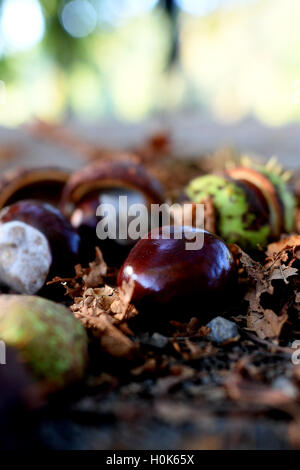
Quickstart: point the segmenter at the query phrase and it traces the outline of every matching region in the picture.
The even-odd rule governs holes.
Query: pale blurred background
[[[0,0],[0,80],[5,84],[6,98],[0,109],[0,124],[10,126],[21,124],[33,118],[54,122],[74,115],[91,121],[107,115],[130,121],[137,121],[154,113],[177,110],[201,110],[229,123],[251,115],[270,125],[283,124],[300,119],[300,0],[90,0]]]
[[[37,119],[51,123],[80,122],[78,129],[85,137],[97,140],[99,133],[98,123],[106,123],[101,129],[103,137],[110,143],[118,133],[117,144],[130,141],[130,129],[135,129],[134,140],[145,133],[136,123],[157,121],[154,127],[164,126],[171,130],[175,127],[180,153],[187,149],[190,154],[228,144],[243,150],[253,150],[269,155],[275,153],[295,165],[298,160],[300,105],[300,0],[0,0],[0,126],[11,127],[22,125]],[[117,132],[106,124],[117,121],[120,125]]]

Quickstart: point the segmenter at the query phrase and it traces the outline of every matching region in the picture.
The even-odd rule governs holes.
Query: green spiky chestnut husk
[[[0,295],[0,339],[4,341],[7,346],[12,346],[18,349],[21,358],[26,364],[34,377],[45,390],[56,391],[61,389],[73,382],[82,379],[85,371],[87,360],[87,335],[81,323],[75,318],[67,307],[37,296],[17,295]]]
[[[245,248],[256,248],[260,245],[266,245],[268,239],[270,234],[270,227],[266,222],[256,230],[251,229],[256,218],[256,214],[251,211],[248,203],[246,194],[242,187],[241,187],[233,181],[229,181],[221,176],[215,175],[206,175],[193,179],[185,189],[187,195],[193,202],[200,203],[208,197],[212,198],[217,214],[218,220],[217,222],[219,235],[229,243],[236,243]]]

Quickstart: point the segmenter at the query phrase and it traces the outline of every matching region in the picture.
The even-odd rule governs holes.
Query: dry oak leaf
[[[279,316],[275,314],[272,310],[267,309],[262,312],[251,311],[247,318],[247,325],[249,330],[255,331],[259,338],[264,339],[266,338],[275,339],[279,337],[283,326],[288,319],[288,315],[285,313]]]
[[[268,257],[272,259],[272,257],[274,260],[277,255],[286,256],[286,252],[291,251],[296,254],[298,250],[300,250],[300,235],[294,234],[293,235],[287,236],[276,242],[269,244],[267,251],[267,253]],[[295,254],[297,258],[300,259],[299,255]],[[287,260],[287,258],[284,259]]]
[[[241,266],[247,274],[249,281],[249,288],[244,297],[249,303],[247,319],[247,326],[249,330],[253,331],[262,339],[268,338],[273,339],[277,339],[280,335],[283,326],[288,319],[287,312],[283,309],[278,316],[273,310],[266,308],[261,305],[261,298],[262,294],[274,295],[274,287],[272,283],[275,280],[282,280],[285,284],[289,284],[289,278],[298,275],[298,270],[294,267],[285,265],[282,260],[287,261],[288,259],[280,250],[280,256],[273,245],[268,248],[274,257],[269,256],[265,265],[255,261],[240,249],[239,260]]]
[[[270,273],[269,277],[269,281],[278,280],[282,280],[287,284],[289,283],[288,278],[294,276],[298,275],[298,269],[290,266],[283,265],[281,266],[275,267]]]
[[[135,284],[133,279],[129,279],[131,280],[127,283],[123,280],[121,288],[118,289],[118,298],[113,301],[110,307],[115,319],[121,322],[130,318],[131,318],[137,314],[136,308],[130,303],[132,298],[133,293]]]
[[[82,322],[84,326],[92,332],[93,336],[99,340],[103,350],[115,357],[126,357],[130,358],[136,349],[136,344],[123,333],[125,324],[124,320],[137,314],[136,309],[128,303],[131,301],[128,298],[126,304],[120,300],[119,290],[106,285],[99,288],[89,288],[84,292],[83,297],[77,298],[71,308],[75,316]],[[112,304],[118,305],[118,312],[116,315],[112,310]]]
[[[94,261],[90,263],[88,268],[83,268],[79,263],[74,267],[75,271],[75,276],[71,278],[62,278],[57,276],[51,281],[46,284],[50,284],[61,283],[66,290],[66,295],[69,295],[73,299],[79,296],[82,296],[84,291],[91,287],[96,287],[104,284],[105,278],[107,274],[107,266],[103,258],[101,250],[97,247],[95,249],[95,254],[96,256]]]
[[[288,278],[292,276],[296,276],[298,272],[300,257],[300,235],[291,235],[269,245],[267,251],[267,257],[264,268],[270,271],[269,277],[273,279],[282,279],[285,283],[289,283]]]
[[[283,240],[269,245],[267,253],[268,257],[264,265],[254,260],[240,249],[239,262],[246,272],[250,280],[254,281],[256,289],[256,295],[258,299],[263,293],[273,294],[274,290],[272,283],[273,280],[281,280],[286,283],[289,283],[288,278],[298,275],[298,269],[292,266],[297,256],[297,249],[300,248],[300,235],[298,238],[299,245],[289,245],[288,242],[292,243],[296,241],[294,235],[288,239]],[[291,257],[288,250],[293,249],[293,254]]]
[[[83,270],[82,274],[82,278],[83,284],[85,288],[92,287],[96,287],[103,283],[107,272],[107,266],[103,258],[101,250],[96,246],[96,257],[94,261],[89,264],[89,268]]]
[[[130,339],[120,330],[115,326],[113,324],[113,319],[108,315],[104,313],[99,317],[97,319],[97,336],[99,337],[100,343],[103,349],[112,356],[117,357],[129,357],[130,359],[136,348],[135,343]]]
[[[75,267],[75,278],[67,279],[56,278],[53,282],[61,282],[66,289],[68,295],[72,297],[74,301],[70,308],[74,314],[91,333],[94,337],[98,339],[102,347],[106,352],[115,357],[130,357],[136,348],[135,343],[126,335],[131,333],[125,322],[138,313],[135,307],[130,304],[135,283],[123,284],[121,288],[115,288],[105,284],[105,280],[107,273],[107,266],[103,259],[100,249],[96,247],[96,257],[94,261],[90,263],[88,268],[82,268],[81,264]]]
[[[86,318],[99,317],[103,313],[110,313],[110,307],[113,301],[114,295],[114,289],[111,287],[106,285],[98,288],[90,288],[86,289],[81,297],[76,297],[74,300],[74,304],[70,307],[73,312],[77,318],[81,319]]]
[[[247,275],[250,282],[255,288],[255,296],[258,302],[262,293],[266,293],[273,294],[274,289],[271,283],[269,272],[267,272],[262,264],[254,260],[248,255],[240,249],[240,255],[239,259],[241,267],[243,268]]]

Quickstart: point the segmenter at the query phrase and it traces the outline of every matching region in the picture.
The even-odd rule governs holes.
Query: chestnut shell
[[[90,193],[106,188],[126,188],[141,192],[145,197],[149,204],[154,203],[162,203],[164,199],[163,189],[158,180],[151,176],[143,166],[132,161],[111,161],[105,160],[93,163],[73,173],[67,183],[63,191],[60,207],[63,213],[69,216],[77,203]]]
[[[20,221],[37,229],[45,235],[49,243],[52,255],[52,263],[49,274],[48,279],[52,279],[55,276],[59,276],[66,277],[74,274],[74,267],[78,261],[80,245],[80,237],[67,219],[62,215],[58,209],[47,203],[29,200],[17,202],[3,209],[0,214],[0,223],[4,223],[12,221]]]
[[[62,169],[53,167],[43,168],[25,168],[19,167],[17,168],[8,170],[1,173],[0,180],[0,209],[5,206],[21,200],[29,198],[52,203],[56,205],[60,201],[62,190],[69,176],[69,171]]]
[[[164,196],[163,189],[158,180],[148,173],[144,166],[132,160],[101,160],[93,163],[73,173],[70,178],[63,191],[60,207],[63,213],[72,221],[72,215],[75,209],[79,209],[82,214],[81,222],[77,225],[74,224],[82,240],[81,261],[84,265],[93,259],[95,251],[95,246],[99,246],[103,253],[106,262],[113,266],[120,266],[130,251],[131,247],[119,243],[115,240],[107,239],[103,241],[99,240],[96,234],[96,226],[100,219],[96,215],[96,210],[99,205],[99,194],[107,189],[111,189],[115,188],[117,191],[121,189],[130,190],[142,194],[150,208],[151,203],[160,204],[164,202]]]
[[[270,224],[273,236],[277,238],[283,229],[284,219],[284,211],[282,202],[276,189],[270,180],[263,174],[251,168],[245,167],[237,167],[227,171],[227,173],[232,179],[250,183],[255,186],[260,193],[262,193],[268,205],[269,209]]]
[[[174,239],[174,227],[171,227],[171,236],[168,240],[162,238],[162,228],[153,230],[147,237],[140,240],[133,248],[119,271],[118,280],[118,285],[121,286],[123,281],[129,282],[133,278],[135,285],[132,302],[143,309],[150,310],[154,313],[163,309],[165,315],[171,316],[180,310],[182,317],[186,313],[192,313],[186,309],[192,309],[194,314],[202,315],[224,305],[236,283],[236,269],[234,260],[227,246],[223,240],[207,231],[190,227],[181,227],[183,235],[181,239]],[[201,249],[193,250],[186,250],[184,232],[202,232],[204,236],[204,244]],[[159,235],[157,239],[149,238],[155,234]]]

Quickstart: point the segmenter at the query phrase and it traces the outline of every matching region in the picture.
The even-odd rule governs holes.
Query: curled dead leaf
[[[103,259],[100,249],[96,247],[96,257],[94,261],[90,263],[88,268],[82,268],[81,264],[75,267],[75,278],[67,279],[56,278],[53,282],[59,282],[65,287],[67,295],[72,296],[73,304],[69,307],[73,313],[100,343],[102,347],[106,352],[115,357],[129,357],[136,349],[136,345],[127,335],[130,331],[125,322],[139,313],[131,303],[134,286],[134,282],[126,283],[124,282],[121,288],[109,286],[106,282],[106,278],[108,271],[107,266]]]
[[[289,318],[287,306],[296,305],[296,291],[291,281],[298,278],[298,268],[294,264],[296,258],[297,249],[300,237],[293,236],[286,239],[269,245],[267,253],[268,256],[264,264],[253,260],[250,256],[237,247],[235,249],[235,256],[238,256],[239,264],[241,270],[248,279],[248,288],[245,294],[245,300],[249,303],[247,318],[247,325],[250,330],[255,332],[262,339],[268,338],[275,340],[280,336],[283,326]],[[274,304],[278,305],[278,310],[274,311]],[[288,284],[291,288],[285,289]],[[278,297],[281,302],[276,302]]]
[[[275,339],[279,337],[283,326],[288,319],[288,315],[286,313],[278,317],[272,310],[267,309],[262,312],[256,312],[254,311],[250,312],[247,318],[247,325],[249,330],[255,331],[259,338],[263,339],[267,338],[271,339]]]

